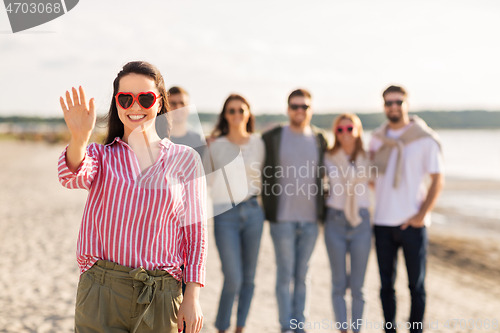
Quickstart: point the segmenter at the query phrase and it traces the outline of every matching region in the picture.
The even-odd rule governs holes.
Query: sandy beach
[[[13,141],[0,141],[0,273],[0,332],[72,332],[76,289],[79,275],[75,257],[77,235],[87,194],[84,190],[67,190],[60,185],[57,178],[57,159],[64,145]],[[500,332],[500,221],[494,218],[467,216],[450,206],[437,203],[435,222],[429,230],[430,240],[428,267],[426,320],[427,331],[442,332]],[[279,332],[278,318],[274,287],[276,272],[273,247],[267,223],[263,235],[257,271],[255,295],[247,323],[246,332]],[[333,313],[330,296],[331,291],[330,270],[322,233],[317,243],[310,269],[312,273],[309,314],[306,318],[312,327],[308,332],[334,332]],[[204,332],[216,332],[214,324],[222,282],[219,259],[213,236],[213,227],[209,224],[209,250],[206,285],[201,294],[201,303],[204,314]],[[365,284],[367,304],[366,314],[367,332],[381,332],[380,323],[384,320],[378,295],[380,284],[375,254],[372,250]],[[500,193],[500,183],[448,179],[442,197],[444,203],[458,191],[489,191]],[[401,255],[397,281],[398,322],[406,322],[410,303],[403,257]],[[233,316],[231,331],[234,330],[235,316]]]

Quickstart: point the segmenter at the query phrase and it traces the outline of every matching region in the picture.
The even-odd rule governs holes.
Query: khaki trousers
[[[168,272],[159,270],[151,271],[145,270],[141,267],[134,269],[116,264],[112,262],[100,260],[92,267],[81,275],[78,286],[75,313],[75,333],[91,333],[157,332],[177,333],[177,313],[183,298],[181,290],[181,282],[172,277]]]

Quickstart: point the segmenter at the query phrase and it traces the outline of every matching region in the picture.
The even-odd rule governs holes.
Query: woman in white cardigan
[[[332,299],[336,322],[336,327],[345,333],[350,326],[347,321],[347,311],[344,296],[348,287],[351,291],[352,301],[352,321],[355,325],[358,319],[362,319],[364,306],[363,286],[367,263],[371,247],[371,229],[369,209],[369,188],[368,183],[372,169],[370,168],[368,154],[363,150],[362,135],[362,123],[355,114],[342,114],[333,121],[333,130],[335,138],[334,146],[325,155],[324,161],[329,181],[330,193],[326,203],[327,208],[324,237],[331,265],[332,277]],[[350,262],[350,275],[346,269],[346,256],[349,252]],[[361,326],[354,325],[354,332],[360,332]]]
[[[217,124],[212,134],[215,139],[210,144],[208,152],[204,157],[205,164],[210,163],[214,171],[207,176],[209,188],[214,210],[214,234],[221,261],[224,279],[215,326],[219,332],[224,332],[229,328],[232,309],[235,297],[238,296],[238,303],[236,333],[243,331],[253,295],[255,274],[264,220],[264,215],[256,197],[261,193],[261,174],[265,151],[262,139],[257,135],[253,133],[254,123],[254,117],[251,113],[249,104],[245,98],[239,95],[233,94],[226,99]]]

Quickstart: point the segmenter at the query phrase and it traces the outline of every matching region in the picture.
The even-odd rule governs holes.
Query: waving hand
[[[94,101],[92,97],[88,107],[83,87],[79,87],[80,96],[75,88],[72,88],[73,100],[68,90],[66,93],[66,104],[62,96],[60,98],[60,102],[64,115],[65,121],[72,135],[71,139],[66,152],[66,161],[68,168],[75,173],[85,157],[85,150],[96,121],[96,117]]]
[[[83,88],[79,87],[80,96],[75,88],[72,88],[73,99],[71,98],[71,94],[66,90],[66,104],[62,96],[60,98],[60,102],[64,115],[64,119],[74,139],[82,139],[86,138],[86,142],[90,137],[90,135],[95,125],[96,119],[94,100],[95,99],[91,98],[88,106]]]

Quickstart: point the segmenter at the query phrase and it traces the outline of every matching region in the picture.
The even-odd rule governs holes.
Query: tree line
[[[437,129],[496,129],[500,128],[500,112],[476,110],[465,110],[463,111],[423,111],[411,113],[416,115],[423,119],[431,127]],[[5,116],[0,118],[0,123],[35,123],[64,124],[64,119],[61,117],[51,117],[47,118],[28,116]],[[265,130],[277,124],[286,122],[287,118],[285,114],[260,114],[255,116],[256,128],[259,131]],[[376,113],[361,113],[357,114],[362,122],[364,128],[368,130],[376,128],[386,119],[382,112]],[[329,129],[333,121],[338,114],[332,113],[327,114],[314,114],[312,118],[312,124],[320,128]],[[210,123],[214,124],[217,120],[218,114],[205,112],[200,112],[199,116],[201,123]]]

